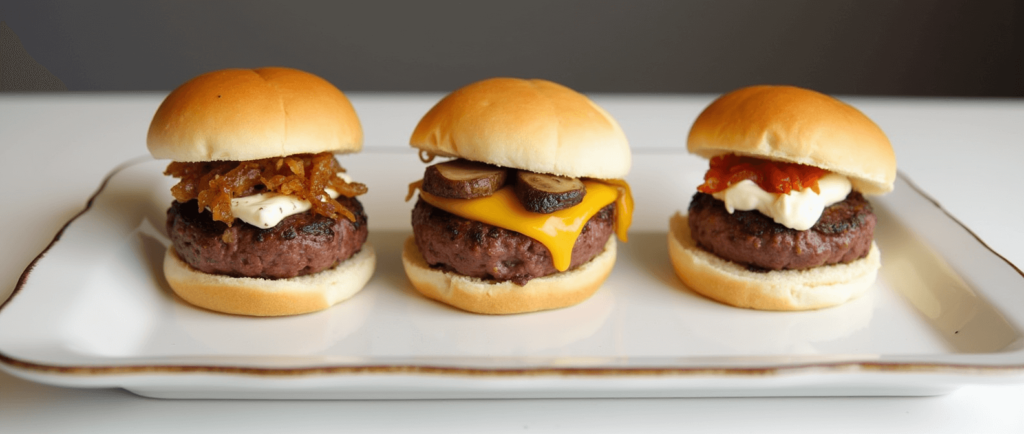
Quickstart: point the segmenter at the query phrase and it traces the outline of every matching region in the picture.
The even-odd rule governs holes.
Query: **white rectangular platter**
[[[738,309],[715,303],[688,290],[675,276],[667,257],[666,235],[669,216],[686,208],[707,164],[680,151],[638,150],[630,180],[637,203],[629,243],[620,243],[618,263],[607,282],[592,298],[572,308],[512,316],[484,316],[467,313],[421,297],[407,283],[400,261],[401,244],[408,235],[411,203],[403,202],[407,184],[421,177],[424,166],[410,149],[380,148],[339,159],[354,177],[371,188],[363,197],[379,264],[371,282],[351,300],[319,313],[283,318],[260,318],[226,315],[195,308],[175,296],[163,280],[161,264],[167,241],[163,229],[172,181],[160,175],[166,163],[145,158],[118,166],[81,215],[72,220],[22,277],[14,295],[0,309],[0,367],[14,375],[42,383],[68,387],[120,387],[145,396],[166,398],[343,399],[754,396],[925,395],[946,393],[966,384],[1024,381],[1024,276],[901,176],[892,194],[871,199],[879,218],[876,239],[882,252],[883,271],[868,295],[840,307],[808,312],[767,312]]]

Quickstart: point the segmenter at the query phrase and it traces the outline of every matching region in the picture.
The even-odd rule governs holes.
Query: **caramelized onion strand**
[[[232,225],[234,218],[230,206],[231,199],[263,192],[274,192],[296,196],[311,203],[312,212],[337,220],[343,217],[355,222],[355,215],[325,192],[325,188],[330,188],[347,197],[353,197],[367,193],[365,184],[346,181],[337,175],[345,171],[330,152],[315,154],[300,154],[289,156],[247,161],[186,162],[171,162],[163,174],[181,179],[171,190],[178,203],[196,199],[200,207],[210,209],[214,219]]]

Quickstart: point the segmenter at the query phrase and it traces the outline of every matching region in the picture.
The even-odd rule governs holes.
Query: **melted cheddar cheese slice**
[[[423,200],[432,205],[455,215],[521,233],[542,243],[551,252],[554,265],[557,270],[564,271],[570,267],[572,249],[586,222],[605,206],[616,202],[616,232],[619,239],[627,241],[626,232],[631,222],[632,208],[632,198],[627,184],[622,181],[602,182],[587,179],[584,183],[587,192],[582,202],[575,206],[548,214],[533,213],[524,208],[515,194],[512,186],[506,186],[490,196],[473,199],[455,199],[439,197],[421,190],[420,195]],[[420,183],[414,183],[411,188],[417,188]]]

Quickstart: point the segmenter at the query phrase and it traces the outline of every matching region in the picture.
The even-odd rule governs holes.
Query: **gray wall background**
[[[904,0],[797,0],[581,1],[405,1],[341,2],[311,1],[14,1],[0,3],[0,16],[30,56],[73,91],[168,90],[202,72],[229,67],[290,66],[319,74],[347,91],[447,91],[490,76],[540,77],[556,81],[585,92],[689,92],[716,93],[755,83],[793,84],[839,94],[961,96],[1024,96],[1024,44],[1021,0]],[[11,76],[16,71],[9,60],[0,66]]]

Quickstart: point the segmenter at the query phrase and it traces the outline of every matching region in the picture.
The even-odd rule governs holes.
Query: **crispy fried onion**
[[[231,199],[266,192],[275,192],[296,196],[311,203],[312,212],[338,220],[343,216],[352,221],[356,221],[353,213],[323,191],[328,187],[347,197],[353,197],[367,193],[366,185],[359,183],[349,183],[336,174],[345,171],[330,152],[315,154],[303,154],[249,161],[171,162],[163,174],[182,179],[170,190],[176,200],[183,203],[197,198],[200,209],[207,208],[211,211],[214,219],[231,225],[234,219],[231,209]]]

